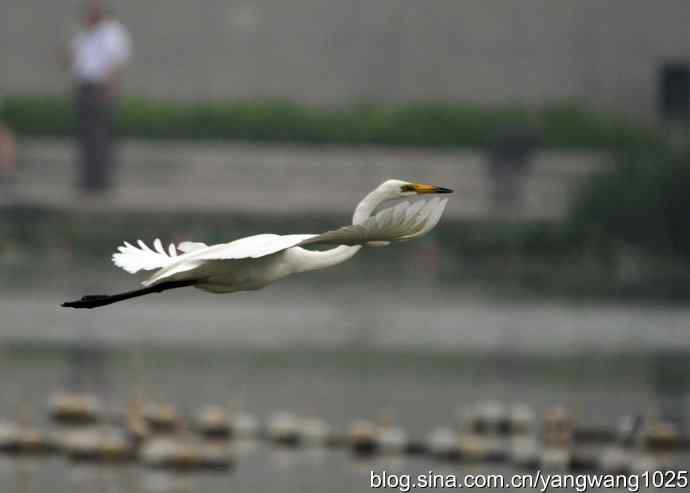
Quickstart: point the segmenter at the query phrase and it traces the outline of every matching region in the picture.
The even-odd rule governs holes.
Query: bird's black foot
[[[62,303],[61,307],[78,308],[92,308],[102,306],[102,302],[106,300],[111,297],[108,295],[85,295],[81,299]]]

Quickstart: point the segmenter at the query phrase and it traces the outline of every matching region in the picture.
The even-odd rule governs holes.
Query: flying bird
[[[337,265],[351,258],[364,246],[384,246],[392,242],[409,240],[423,236],[433,229],[439,221],[448,200],[437,197],[407,201],[420,195],[453,193],[448,188],[388,179],[366,196],[356,207],[351,225],[320,234],[294,234],[288,235],[260,234],[210,246],[203,243],[186,241],[175,246],[171,244],[166,252],[159,238],[155,240],[152,249],[139,240],[138,247],[125,242],[112,257],[114,264],[132,274],[142,271],[156,270],[144,283],[144,288],[111,295],[87,295],[78,300],[63,303],[62,307],[81,308],[94,308],[157,292],[191,286],[211,293],[226,293],[259,289],[292,274],[322,269]],[[338,245],[330,250],[311,250],[305,247],[319,245]]]

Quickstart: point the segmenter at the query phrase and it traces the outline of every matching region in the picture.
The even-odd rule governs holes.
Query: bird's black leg
[[[164,282],[148,287],[116,294],[112,295],[87,295],[78,300],[63,303],[61,307],[79,308],[94,308],[138,297],[171,289],[192,286],[198,282],[195,280],[181,280],[179,281],[170,281]]]

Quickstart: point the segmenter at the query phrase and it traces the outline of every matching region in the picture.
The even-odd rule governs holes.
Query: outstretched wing
[[[405,241],[425,235],[437,225],[443,213],[447,203],[447,199],[434,198],[427,201],[403,202],[393,207],[385,209],[358,225],[351,225],[308,238],[301,242],[300,246],[323,244],[358,245],[365,244],[384,244],[391,241]]]
[[[116,265],[131,273],[135,273],[141,270],[147,270],[160,269],[155,274],[145,281],[143,285],[150,285],[176,274],[191,270],[210,260],[235,260],[264,257],[292,247],[316,235],[288,235],[260,234],[236,240],[232,242],[207,246],[203,243],[185,242],[179,245],[178,249],[187,253],[177,255],[174,245],[170,245],[169,251],[165,252],[159,239],[154,240],[154,249],[150,248],[139,239],[138,248],[128,243],[120,247],[118,252],[113,255],[113,260]]]
[[[296,245],[305,239],[316,235],[289,235],[283,236],[271,234],[263,234],[243,238],[232,242],[209,246],[204,243],[185,241],[176,246],[171,243],[166,252],[159,238],[153,241],[153,249],[147,246],[142,240],[137,240],[138,247],[126,242],[118,250],[112,257],[115,264],[130,273],[135,273],[141,270],[152,270],[171,267],[177,264],[195,260],[257,258],[271,254]],[[178,255],[177,251],[184,252]]]
[[[419,237],[427,233],[438,223],[447,203],[446,199],[433,198],[427,201],[405,202],[383,210],[360,224],[347,226],[318,235],[310,234],[283,235],[261,234],[239,239],[231,242],[208,246],[202,243],[192,242],[182,242],[176,249],[173,244],[165,251],[160,240],[156,238],[151,249],[139,239],[138,248],[126,242],[113,256],[114,263],[128,272],[135,273],[141,270],[160,269],[142,284],[149,286],[161,280],[196,268],[208,261],[252,259],[264,257],[297,246],[305,246],[321,244],[337,244],[341,245],[384,244],[391,241],[404,241]],[[185,253],[177,255],[177,250]]]

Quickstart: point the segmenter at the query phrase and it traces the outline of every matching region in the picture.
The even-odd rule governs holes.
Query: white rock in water
[[[431,432],[426,441],[427,447],[432,455],[449,455],[459,453],[460,449],[458,433],[450,428],[442,427],[443,428],[438,428]]]

